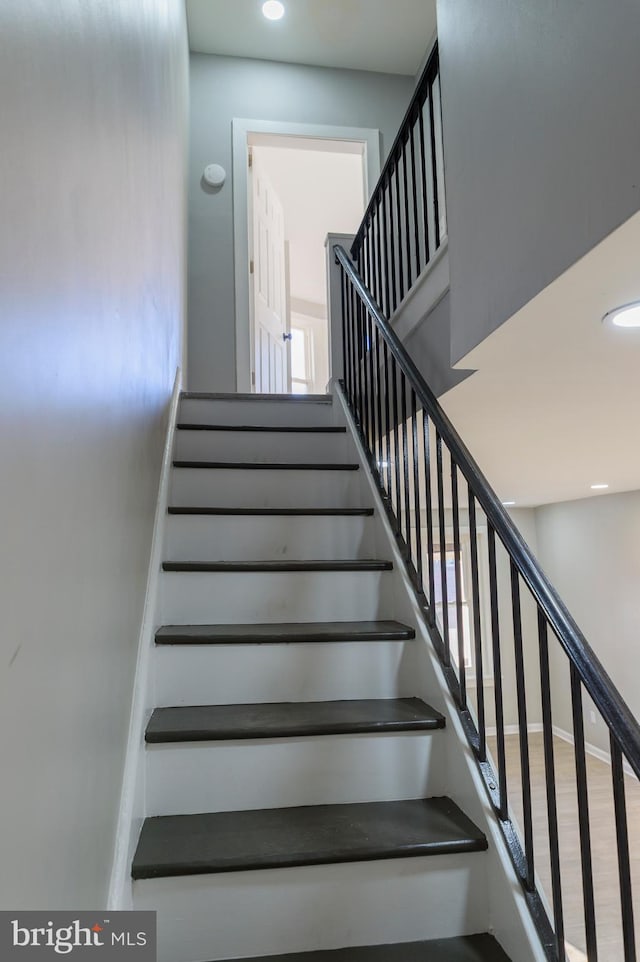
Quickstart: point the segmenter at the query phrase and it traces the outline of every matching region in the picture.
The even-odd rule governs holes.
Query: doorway
[[[311,394],[325,393],[330,377],[325,238],[329,232],[350,234],[356,232],[365,209],[370,184],[376,180],[379,170],[379,131],[356,129],[326,128],[234,121],[234,225],[236,237],[236,360],[239,392]],[[237,161],[244,155],[244,205]],[[272,129],[254,129],[261,125]]]

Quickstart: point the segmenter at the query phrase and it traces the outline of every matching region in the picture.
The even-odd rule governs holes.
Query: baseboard
[[[609,752],[599,748],[591,743],[585,741],[585,753],[603,762],[611,767],[611,757]],[[557,726],[553,725],[553,734],[557,737],[573,746],[575,742],[573,734]],[[636,776],[628,762],[623,757],[623,769],[625,774],[635,778]]]
[[[140,759],[144,746],[144,727],[146,723],[146,702],[150,657],[155,629],[155,620],[168,502],[172,455],[182,381],[181,368],[177,368],[169,412],[156,505],[141,629],[139,635],[136,667],[124,770],[107,904],[107,909],[116,910],[128,907],[123,905],[126,883],[130,876],[129,868],[136,832],[134,832],[136,788]]]

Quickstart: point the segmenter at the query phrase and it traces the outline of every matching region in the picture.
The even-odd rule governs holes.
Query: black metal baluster
[[[397,360],[392,355],[392,392],[394,443],[394,449],[395,461],[394,465],[395,485],[395,512],[397,524],[397,533],[401,536],[402,526],[402,500],[400,482],[400,453],[399,430],[398,401],[397,372]]]
[[[416,162],[415,159],[415,121],[410,125],[410,143],[411,159],[413,203],[414,225],[415,250],[416,264],[416,279],[421,271],[420,254],[419,231],[418,201],[417,190]]]
[[[359,389],[358,376],[358,320],[355,305],[355,292],[351,287],[351,296],[349,299],[351,307],[351,367],[352,369],[351,382],[353,386],[352,393],[353,405],[353,415],[356,421],[358,420]]]
[[[374,461],[378,460],[377,459],[375,437],[376,439],[376,424],[375,415],[376,405],[375,401],[376,381],[374,374],[373,351],[373,323],[368,310],[366,313],[366,325],[368,352],[367,356],[368,362],[368,372],[369,394],[370,403],[369,408],[369,436],[370,440],[369,444],[370,452]]]
[[[428,105],[429,109],[429,119],[431,150],[431,158],[433,194],[434,220],[434,250],[437,250],[440,245],[439,210],[436,150],[433,97],[433,80],[429,87]]]
[[[470,558],[472,589],[473,616],[474,650],[476,683],[479,745],[479,757],[481,761],[486,761],[486,719],[484,695],[484,676],[480,603],[476,510],[475,499],[470,485],[468,485],[469,522],[470,532]]]
[[[349,320],[346,307],[347,303],[346,289],[347,285],[347,279],[344,271],[341,267],[341,304],[342,318],[343,340],[343,378],[346,397],[348,402],[351,403],[351,390],[349,362]]]
[[[546,792],[550,855],[554,924],[558,962],[565,962],[566,956],[564,938],[564,930],[558,824],[551,699],[551,688],[546,617],[538,607],[538,628],[540,659],[540,673]]]
[[[430,258],[429,239],[428,207],[427,188],[426,153],[424,130],[424,100],[420,103],[419,118],[419,138],[421,157],[422,181],[422,193],[425,248],[425,263],[428,263]]]
[[[410,394],[411,401],[412,437],[413,469],[415,526],[416,534],[416,557],[415,566],[418,579],[417,586],[419,591],[423,593],[423,571],[421,517],[419,464],[419,448],[417,414],[417,402],[415,390],[411,387]]]
[[[382,213],[384,245],[383,257],[382,261],[384,272],[384,311],[388,319],[391,315],[392,311],[390,296],[390,279],[389,275],[390,253],[390,248],[388,236],[387,196],[387,189],[386,184],[382,184]]]
[[[410,500],[409,459],[408,450],[406,378],[404,373],[401,368],[400,375],[400,397],[402,428],[403,468],[405,515],[405,542],[407,546],[409,559],[411,561],[412,557],[411,521]]]
[[[424,464],[425,468],[425,496],[427,531],[428,592],[429,616],[430,625],[435,625],[435,587],[434,554],[433,519],[431,471],[430,432],[430,424],[429,417],[423,409]]]
[[[440,575],[442,606],[442,615],[444,650],[445,665],[449,667],[451,663],[449,628],[446,559],[445,510],[443,474],[442,441],[440,433],[436,430],[436,451],[437,487],[440,552]]]
[[[462,568],[459,513],[458,480],[457,466],[450,455],[451,475],[452,510],[455,578],[457,651],[458,667],[458,681],[460,705],[464,711],[467,706],[465,652],[464,641],[462,597]]]
[[[397,219],[398,268],[399,278],[399,303],[403,300],[405,291],[404,280],[404,263],[402,237],[403,232],[401,214],[400,179],[400,172],[399,168],[400,158],[399,152],[395,164],[396,207]]]
[[[406,250],[407,274],[407,291],[411,290],[412,282],[412,268],[411,261],[412,257],[411,250],[411,235],[410,212],[408,186],[407,141],[405,140],[402,147],[403,186],[404,200],[405,226]]]
[[[377,209],[377,215],[376,219],[377,227],[377,266],[378,284],[377,288],[378,294],[378,302],[382,309],[382,313],[386,314],[384,281],[383,268],[384,261],[383,248],[383,241],[384,235],[383,231],[384,225],[382,221],[383,214],[381,202]]]
[[[365,273],[364,278],[366,286],[371,290],[371,217],[367,221],[364,246],[365,258]]]
[[[381,373],[381,356],[380,347],[381,337],[377,325],[374,324],[375,356],[375,391],[377,414],[377,425],[378,429],[377,440],[377,448],[378,452],[377,459],[377,467],[380,481],[382,484],[383,469],[382,464],[384,460],[383,442],[384,428],[382,414],[382,396]]]
[[[374,208],[371,215],[371,223],[370,228],[371,240],[370,263],[371,276],[369,287],[375,301],[379,303],[378,282],[378,276],[376,268],[377,262],[376,235],[376,230],[375,225],[377,218],[377,208]]]
[[[519,575],[515,564],[511,560],[511,585],[516,684],[519,730],[519,740],[523,813],[524,846],[526,859],[526,885],[531,890],[535,890],[534,854],[529,749],[525,679]]]
[[[634,925],[634,913],[631,882],[631,869],[629,851],[629,842],[625,792],[625,780],[622,755],[619,747],[612,732],[610,733],[612,776],[617,845],[624,952],[625,962],[636,962],[636,955]]]
[[[393,185],[394,175],[397,172],[392,164],[389,174],[389,204],[390,226],[390,246],[391,268],[392,306],[394,312],[398,304],[396,270],[396,233],[394,225]]]
[[[384,398],[385,430],[385,456],[386,466],[385,470],[386,478],[385,487],[386,493],[389,503],[391,503],[392,477],[391,466],[391,450],[390,427],[390,411],[388,357],[388,347],[385,339],[383,342]]]
[[[499,797],[498,813],[501,819],[506,820],[508,816],[506,761],[502,683],[500,639],[496,559],[495,532],[493,528],[489,523],[487,533],[489,573],[492,644],[494,675],[494,687],[496,726]]]
[[[358,404],[357,408],[358,418],[358,426],[362,433],[363,419],[364,395],[362,377],[362,345],[361,316],[362,312],[361,303],[354,290],[355,323],[356,335],[356,362],[357,392]]]
[[[363,307],[363,340],[364,350],[363,359],[364,377],[366,389],[366,395],[367,401],[365,413],[365,439],[369,454],[372,454],[373,444],[373,430],[372,413],[374,405],[372,390],[372,379],[370,339],[370,316],[366,307]]]
[[[586,947],[589,962],[597,962],[598,955],[596,930],[589,809],[582,700],[581,682],[575,666],[570,663],[570,676],[574,735],[574,748],[576,768],[576,787],[577,791],[582,875]]]
[[[342,380],[344,384],[346,394],[348,399],[349,393],[347,367],[347,320],[345,306],[345,287],[346,281],[344,272],[341,267],[340,272],[341,315],[342,329],[343,370],[342,373]]]

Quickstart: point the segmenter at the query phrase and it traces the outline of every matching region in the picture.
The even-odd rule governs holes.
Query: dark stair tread
[[[247,462],[240,462],[188,460],[173,460],[173,467],[177,469],[208,469],[257,470],[263,470],[286,471],[291,470],[312,471],[349,472],[357,471],[360,466],[356,463],[314,463],[302,462],[298,463],[288,462],[259,462],[255,461]]]
[[[353,641],[359,642],[378,641],[403,641],[415,638],[415,630],[411,627],[392,620],[368,621],[285,623],[164,626],[157,631],[155,638],[156,644],[234,644],[315,643]]]
[[[133,862],[132,877],[138,879],[290,867],[296,866],[475,852],[487,849],[486,837],[450,798],[441,798],[296,807],[146,818]]]
[[[256,425],[243,425],[204,423],[180,422],[176,426],[177,430],[223,432],[270,433],[313,434],[346,434],[346,426],[278,426]]]
[[[352,559],[348,560],[303,560],[243,562],[191,562],[173,561],[163,562],[162,569],[167,572],[245,573],[283,573],[306,572],[366,572],[389,571],[394,567],[391,561],[372,559]]]
[[[271,738],[368,733],[427,731],[444,728],[445,720],[441,714],[418,698],[400,698],[291,703],[245,704],[156,708],[146,729],[146,742],[151,743]]]
[[[488,933],[468,936],[419,942],[347,948],[344,949],[282,955],[239,960],[236,962],[510,962],[509,958],[495,939]]]
[[[167,513],[177,515],[241,516],[265,517],[276,516],[312,517],[355,516],[373,516],[374,508],[238,508],[178,506],[169,506]]]
[[[269,401],[298,404],[321,404],[332,405],[333,397],[329,394],[309,394],[305,395],[291,394],[238,393],[187,392],[181,392],[181,399],[196,399],[230,401]]]

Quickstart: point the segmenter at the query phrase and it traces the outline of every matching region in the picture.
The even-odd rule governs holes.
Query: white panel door
[[[253,300],[255,388],[256,393],[286,393],[289,389],[288,354],[288,328],[286,252],[283,207],[266,174],[258,151],[254,150],[252,168],[253,230],[253,272],[252,276]]]

